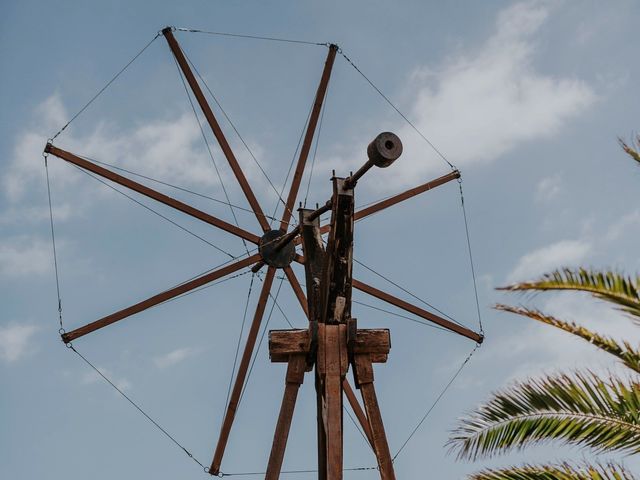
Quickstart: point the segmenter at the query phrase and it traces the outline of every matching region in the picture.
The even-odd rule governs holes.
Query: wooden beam
[[[47,144],[44,151],[60,158],[79,167],[123,186],[200,220],[204,222],[226,231],[257,245],[259,243],[260,237],[229,223],[219,219],[200,210],[141,184],[118,174],[50,144]]]
[[[153,296],[132,306],[126,308],[102,318],[84,326],[69,332],[63,333],[62,338],[66,344],[80,337],[147,309],[173,298],[188,292],[222,277],[253,264],[260,259],[259,253],[254,255],[182,284]]]
[[[456,169],[455,171],[435,179],[379,202],[376,203],[354,213],[354,220],[359,220],[385,209],[396,204],[420,194],[461,177],[460,172]],[[331,230],[331,225],[327,224],[320,228],[320,233],[325,234]]]
[[[379,407],[373,383],[374,379],[372,364],[369,354],[357,354],[355,357],[355,366],[358,382],[358,386],[361,392],[367,415],[371,428],[373,443],[382,480],[395,480],[395,476],[393,464]]]
[[[186,58],[172,32],[171,28],[167,26],[162,32],[182,71],[191,89],[225,156],[260,225],[265,232],[270,230],[269,224],[235,156],[228,142],[191,69]]]
[[[269,460],[266,473],[265,480],[278,480],[280,475],[294,411],[297,397],[300,385],[303,383],[306,366],[306,359],[304,355],[290,355],[288,362],[288,366],[285,385],[285,390],[275,431]]]
[[[277,268],[269,267],[267,272],[259,298],[255,314],[248,334],[247,339],[227,408],[212,462],[209,470],[211,475],[219,475],[221,464],[240,399],[255,344],[275,274]]]
[[[306,163],[316,129],[322,106],[326,93],[331,73],[338,47],[334,44],[330,45],[327,57],[310,116],[308,125],[302,145],[297,165],[294,173],[290,190],[286,202],[279,230],[286,231],[289,225],[289,221],[292,215],[292,211],[296,199]]]
[[[478,343],[482,343],[483,339],[482,335],[439,316],[407,302],[360,281],[354,278],[352,283],[353,287],[368,294],[434,323],[446,329],[459,334],[472,340]]]
[[[369,422],[364,411],[363,410],[347,378],[344,378],[342,384],[344,393],[352,409],[362,428],[369,443],[373,447],[373,438]]]
[[[293,270],[290,266],[284,268],[285,274],[293,291],[304,312],[306,317],[309,318],[309,313],[307,300],[303,290]]]

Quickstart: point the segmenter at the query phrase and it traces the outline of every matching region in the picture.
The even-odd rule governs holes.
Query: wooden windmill
[[[231,168],[262,230],[259,234],[252,233],[52,144],[47,142],[45,152],[227,232],[257,246],[257,252],[76,329],[62,334],[62,340],[67,343],[149,308],[243,269],[251,268],[255,273],[266,266],[266,274],[222,424],[209,473],[219,476],[223,458],[276,272],[283,271],[309,321],[307,329],[275,330],[269,332],[269,350],[271,361],[287,363],[285,387],[265,479],[279,479],[298,391],[306,372],[313,372],[317,398],[318,479],[341,480],[343,473],[343,398],[347,399],[375,453],[381,479],[395,479],[394,469],[374,388],[373,364],[386,361],[391,345],[389,331],[385,329],[359,329],[351,308],[352,288],[359,290],[479,343],[484,339],[482,335],[358,280],[352,276],[354,222],[431,189],[460,177],[458,170],[357,211],[354,206],[354,191],[359,179],[373,166],[384,168],[392,164],[402,153],[402,142],[394,133],[382,132],[366,148],[368,160],[357,172],[346,177],[332,176],[333,193],[326,204],[314,210],[299,208],[299,222],[295,228],[289,228],[338,47],[330,44],[279,227],[272,229],[191,69],[188,61],[173,34],[174,28],[167,27],[161,33],[167,42]],[[304,264],[306,293],[291,266],[293,262]],[[349,369],[353,372],[354,386],[362,393],[363,409],[347,378]],[[320,216],[330,211],[331,217],[329,224],[321,225]],[[295,251],[298,245],[302,246],[302,256]],[[322,236],[329,233],[326,245]]]

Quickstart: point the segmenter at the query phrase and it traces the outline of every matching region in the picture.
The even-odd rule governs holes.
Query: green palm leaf
[[[604,465],[593,465],[585,464],[576,466],[566,463],[552,465],[527,465],[516,467],[512,467],[501,469],[488,469],[468,476],[468,480],[636,480],[637,477],[632,474],[622,466],[617,464],[611,463]]]
[[[546,274],[539,280],[520,283],[500,288],[498,290],[517,291],[534,291],[567,290],[588,292],[595,297],[615,304],[620,309],[636,317],[636,322],[640,324],[640,298],[638,286],[640,279],[633,279],[611,271],[597,271],[581,268],[577,270],[566,268]]]
[[[628,144],[621,138],[618,138],[619,142],[624,151],[631,157],[635,160],[640,163],[640,155],[636,149]],[[640,144],[640,134],[636,139],[636,145]]]
[[[458,458],[474,460],[536,444],[546,443],[554,440],[589,447],[597,452],[612,451],[623,453],[640,453],[640,384],[631,382],[626,384],[611,376],[606,382],[591,372],[578,373],[559,375],[524,381],[494,395],[490,400],[466,417],[460,420],[448,443],[451,450],[457,452]]]
[[[640,351],[632,346],[629,342],[623,340],[622,345],[610,337],[606,337],[592,331],[573,322],[566,322],[549,315],[544,314],[538,310],[524,307],[515,307],[498,303],[494,308],[503,311],[513,313],[530,318],[555,327],[577,336],[586,340],[593,345],[617,357],[628,367],[638,373],[640,373]]]

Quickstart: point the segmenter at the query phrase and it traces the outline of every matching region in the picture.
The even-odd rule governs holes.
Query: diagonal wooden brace
[[[306,356],[303,354],[295,354],[289,356],[285,390],[276,427],[268,465],[265,480],[277,480],[280,475],[286,447],[291,425],[299,388],[303,382],[306,368]]]
[[[372,363],[371,358],[371,354],[365,353],[363,354],[355,354],[354,359],[354,372],[357,378],[357,385],[361,392],[370,425],[373,438],[373,445],[382,480],[395,480],[395,475],[391,456],[373,382],[374,378]]]

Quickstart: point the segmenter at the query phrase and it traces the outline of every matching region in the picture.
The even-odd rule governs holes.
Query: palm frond
[[[624,466],[614,463],[610,463],[603,465],[598,464],[594,465],[589,464],[573,465],[566,463],[559,464],[527,465],[497,469],[487,469],[468,476],[468,480],[635,480],[638,478],[627,470]]]
[[[567,290],[588,292],[595,297],[615,304],[619,309],[635,317],[635,322],[640,323],[640,298],[638,286],[640,279],[633,279],[612,271],[599,271],[582,268],[576,270],[566,268],[546,274],[539,280],[519,283],[499,288],[499,290],[516,291],[534,291]]]
[[[502,304],[498,304],[493,307],[498,310],[513,313],[530,318],[555,327],[579,337],[587,341],[591,344],[617,357],[625,365],[636,372],[640,374],[640,350],[633,347],[628,341],[623,341],[622,344],[610,337],[601,335],[590,330],[573,322],[566,322],[549,315],[544,314],[538,310],[524,307],[516,307]]]
[[[614,377],[609,377],[606,382],[591,372],[575,372],[569,375],[564,374],[523,381],[501,392],[496,393],[486,403],[461,420],[448,441],[449,449],[457,453],[458,458],[473,460],[523,448],[529,445],[560,441],[592,449],[596,452],[640,453],[640,384],[633,382],[624,382]]]
[[[632,145],[627,144],[622,138],[618,138],[619,143],[622,148],[628,155],[639,163],[640,163],[640,155],[637,150],[637,148],[632,142]],[[636,139],[636,144],[640,146],[640,135]]]

